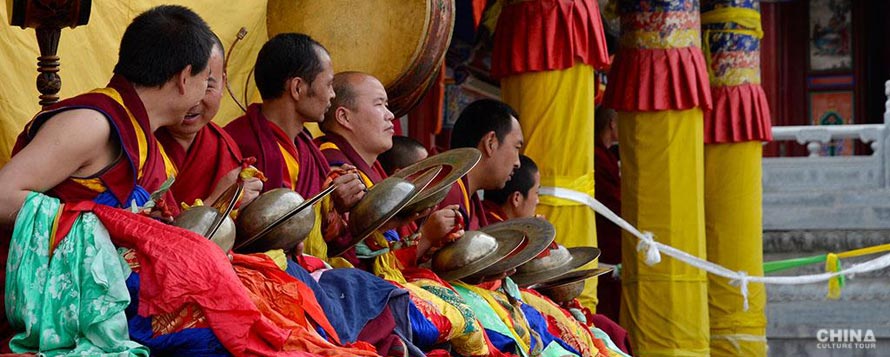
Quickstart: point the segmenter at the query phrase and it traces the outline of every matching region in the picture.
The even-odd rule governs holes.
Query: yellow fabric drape
[[[339,257],[328,257],[328,246],[323,236],[322,227],[322,221],[328,212],[334,211],[333,203],[331,196],[327,196],[312,207],[315,212],[315,222],[312,229],[307,237],[303,242],[304,246],[303,250],[304,254],[312,255],[323,260],[335,268],[352,268],[353,266],[346,259]]]
[[[703,114],[699,108],[681,111],[637,112],[619,112],[620,155],[622,162],[622,217],[641,230],[652,231],[658,241],[705,259],[703,168]],[[707,300],[707,280],[705,272],[674,259],[666,259],[653,266],[644,264],[636,249],[637,239],[623,231],[622,304],[621,323],[631,334],[634,353],[643,356],[707,356],[709,352],[709,339]]]
[[[580,64],[565,70],[528,73],[506,77],[501,80],[502,99],[518,112],[525,140],[524,153],[533,159],[539,167],[542,186],[567,188],[586,193],[593,198],[594,192],[593,180],[594,140],[594,100],[595,88],[594,71],[591,66]],[[581,203],[548,196],[541,196],[538,213],[545,215],[557,230],[556,241],[568,247],[583,246],[597,246],[594,211]],[[585,289],[579,300],[593,311],[597,302],[596,293],[596,279],[590,279],[585,285]],[[595,262],[585,268],[595,267]]]
[[[127,1],[93,1],[91,14],[88,25],[62,29],[58,53],[61,59],[60,75],[62,80],[60,98],[67,98],[106,85],[111,77],[113,68],[116,63],[120,39],[126,27],[136,15],[152,7],[170,2],[157,0],[131,0]],[[40,109],[35,85],[36,71],[36,59],[39,53],[34,29],[24,29],[9,26],[9,14],[6,6],[0,6],[0,39],[0,71],[4,80],[0,90],[0,167],[7,162],[16,137],[25,125]],[[237,46],[229,60],[228,77],[239,99],[244,89],[244,82],[253,65],[260,47],[268,39],[266,27],[266,1],[224,2],[209,0],[185,0],[177,3],[192,9],[205,19],[228,49],[241,26],[247,27],[249,33]],[[215,120],[219,124],[224,124],[241,115],[241,111],[226,94],[222,102],[222,106]],[[248,96],[254,98],[256,91],[252,81]]]
[[[704,152],[705,184],[705,214],[708,260],[734,271],[743,271],[752,276],[763,276],[762,239],[762,198],[761,167],[762,147],[760,142],[705,145]],[[726,278],[708,275],[708,291],[712,354],[720,356],[766,356],[766,322],[765,311],[766,297],[764,285],[753,283],[748,286],[749,311],[743,310],[743,299],[737,287],[731,286]],[[742,336],[748,338],[736,338],[732,336]]]

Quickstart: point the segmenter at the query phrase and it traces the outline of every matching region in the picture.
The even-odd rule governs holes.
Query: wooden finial
[[[57,53],[62,27],[73,27],[88,24],[91,6],[91,0],[9,0],[10,25],[35,29],[40,53],[38,59],[38,74],[36,82],[37,89],[40,93],[40,105],[45,107],[57,102],[59,98],[58,94],[61,88],[61,79],[59,75],[60,58]]]

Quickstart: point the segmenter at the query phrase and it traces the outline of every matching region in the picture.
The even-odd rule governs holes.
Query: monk
[[[392,136],[392,147],[378,156],[378,160],[387,175],[393,175],[401,169],[428,157],[429,154],[423,144],[413,138],[405,136]]]
[[[213,42],[212,34],[204,21],[188,9],[177,6],[162,6],[151,10],[136,18],[124,34],[114,74],[108,86],[52,105],[36,115],[20,135],[15,146],[13,157],[0,171],[0,180],[5,183],[0,188],[0,224],[9,225],[15,220],[16,214],[30,191],[45,192],[66,202],[93,200],[113,206],[130,206],[133,200],[140,205],[148,199],[147,190],[156,190],[174,169],[166,162],[162,150],[152,135],[158,128],[179,123],[189,110],[198,104],[206,91],[211,69],[207,66]],[[153,31],[155,46],[146,45],[144,31]]]
[[[496,223],[509,219],[535,216],[535,209],[539,201],[538,194],[540,186],[540,174],[536,165],[532,159],[524,155],[520,155],[520,167],[515,170],[511,178],[503,188],[495,190],[485,190],[483,204],[488,223]]]
[[[451,148],[473,147],[478,149],[483,153],[480,162],[465,176],[453,186],[442,204],[457,204],[469,230],[473,230],[487,225],[484,209],[476,191],[483,189],[501,189],[512,176],[513,169],[520,166],[519,153],[523,144],[523,134],[517,118],[518,114],[508,105],[500,101],[489,99],[483,99],[472,103],[463,110],[454,125],[451,138]]]
[[[211,121],[220,108],[226,78],[223,67],[224,61],[224,54],[221,42],[214,35],[215,43],[212,49],[209,64],[211,72],[205,94],[199,104],[191,108],[181,122],[175,125],[160,128],[155,135],[178,170],[179,174],[171,188],[174,197],[181,202],[191,204],[197,199],[201,199],[208,204],[213,204],[222,193],[237,180],[242,168],[243,159],[240,150],[234,140],[216,124]],[[262,189],[262,182],[257,178],[250,178],[244,181],[244,192],[239,205],[246,205],[256,197]]]
[[[614,212],[621,212],[621,182],[618,158],[616,152],[612,150],[612,144],[618,141],[617,114],[614,110],[601,107],[596,112],[594,127],[596,136],[595,145],[595,198]],[[597,241],[602,252],[599,262],[615,265],[622,263],[622,237],[620,228],[600,214],[596,214]],[[597,312],[605,315],[615,321],[619,321],[621,298],[621,282],[610,276],[604,276],[599,281],[597,292],[598,299]]]
[[[305,123],[322,121],[334,95],[332,84],[334,74],[330,56],[322,45],[305,34],[285,33],[275,36],[265,43],[258,54],[255,69],[256,82],[263,102],[249,105],[245,115],[229,123],[225,129],[235,140],[244,155],[257,157],[256,167],[269,178],[264,184],[263,191],[284,187],[290,188],[307,198],[321,191],[330,172],[326,159],[314,144],[311,135],[304,127]],[[336,188],[330,201],[324,201],[317,215],[322,218],[305,242],[306,252],[323,259],[327,258],[327,244],[323,239],[333,240],[333,244],[346,244],[352,238],[343,233],[342,224],[336,230],[338,219],[337,214],[343,215],[363,197],[366,189],[357,174],[342,174],[332,180]]]
[[[379,155],[393,147],[393,115],[387,107],[388,99],[386,91],[381,82],[371,75],[359,72],[343,72],[335,75],[333,84],[336,96],[332,101],[332,105],[320,127],[325,135],[315,140],[331,168],[339,168],[348,165],[356,168],[365,186],[370,187],[388,176],[377,159]],[[435,211],[427,220],[420,231],[420,238],[411,261],[421,256],[433,245],[438,244],[436,239],[444,238],[454,227],[457,206]],[[391,220],[385,228],[397,228],[430,213],[423,212],[407,218]],[[386,240],[369,239],[362,243],[370,250],[389,249]],[[398,234],[393,231],[389,231],[392,240],[399,240]]]
[[[370,187],[387,176],[377,159],[379,155],[393,146],[393,115],[387,108],[388,96],[382,83],[371,75],[357,72],[343,72],[335,75],[333,84],[336,95],[329,110],[320,126],[325,135],[315,140],[333,169],[345,164],[356,167],[365,184]],[[449,284],[439,279],[432,271],[415,267],[419,257],[454,229],[457,223],[457,206],[453,205],[436,211],[428,217],[421,230],[418,244],[399,249],[380,234],[373,235],[359,245],[363,264],[357,265],[410,291],[412,300],[427,320],[411,319],[415,325],[435,320],[440,322],[443,311],[457,311],[466,307]],[[455,344],[459,350],[466,351],[474,334],[483,343],[481,333],[466,333],[461,338],[449,337],[453,333],[443,329],[437,337]],[[456,325],[467,324],[473,329],[476,318],[467,308],[466,317],[455,318]],[[396,227],[419,216],[415,216],[404,220],[392,220],[387,226]],[[415,328],[418,336],[424,329]],[[402,271],[414,282],[408,282]],[[405,162],[403,166],[412,163],[417,160]],[[427,156],[424,148],[422,157]],[[415,283],[419,278],[423,283]],[[462,329],[456,329],[459,334]]]
[[[497,190],[485,190],[483,203],[490,223],[497,223],[510,219],[535,217],[535,208],[538,202],[538,191],[540,187],[540,175],[536,163],[530,158],[524,155],[520,155],[521,166],[515,170],[511,180],[507,182],[504,188]],[[603,340],[610,339],[618,349],[627,352],[627,332],[620,326],[607,316],[602,314],[593,314],[581,306],[577,300],[564,306],[558,306],[545,298],[539,299],[532,297],[535,307],[523,304],[522,309],[530,321],[546,312],[560,311],[563,316],[571,317],[570,308],[580,312],[584,315],[583,322],[572,319],[564,320],[573,324],[581,323],[591,327],[595,327],[605,332],[609,338],[598,336],[591,338],[591,342],[598,338]],[[554,335],[556,342],[567,347],[572,345]],[[553,242],[549,248],[540,255],[549,254],[547,250],[557,248],[557,243]],[[537,331],[542,337],[546,335],[547,331]],[[528,294],[529,289],[523,289],[523,294]],[[574,343],[579,344],[580,339]]]
[[[211,69],[207,66],[213,41],[208,25],[191,10],[180,6],[159,6],[137,16],[124,32],[113,77],[107,86],[57,103],[38,113],[19,136],[11,159],[0,171],[0,178],[4,183],[0,189],[0,225],[10,228],[19,213],[38,222],[46,215],[30,208],[36,205],[60,206],[59,201],[72,208],[82,203],[97,203],[114,207],[144,206],[149,200],[149,192],[157,190],[175,170],[167,161],[153,134],[157,128],[178,123],[204,96]],[[29,287],[18,285],[19,273],[28,269],[22,265],[6,279],[7,251],[10,245],[28,244],[28,233],[36,239],[43,239],[39,231],[30,231],[24,223],[13,232],[13,243],[6,237],[2,238],[3,282],[13,281],[7,294],[29,294]],[[56,246],[62,246],[79,212],[66,213],[57,207],[53,236]],[[13,301],[2,312],[14,311],[9,320],[18,320],[22,315],[33,313]],[[32,341],[9,345],[17,351],[46,348],[31,345]],[[107,226],[116,243],[125,243],[127,234],[118,234],[114,226]],[[42,325],[46,336],[73,330]],[[8,257],[10,263],[19,264],[26,258],[22,251]],[[134,214],[111,222],[121,224],[139,222]],[[113,274],[107,277],[111,287],[121,275]],[[115,316],[118,306],[108,308],[108,316]],[[176,203],[168,193],[162,199],[168,203]],[[54,259],[56,269],[63,266],[62,259]],[[69,345],[56,345],[59,350],[74,347]],[[19,331],[28,327],[13,323]],[[71,274],[64,271],[53,271],[54,274]],[[57,300],[47,300],[44,304],[54,304]],[[116,329],[116,333],[126,334],[126,330]],[[0,319],[4,324],[8,321],[5,315]],[[120,336],[104,336],[110,340]],[[31,315],[34,321],[41,317]]]

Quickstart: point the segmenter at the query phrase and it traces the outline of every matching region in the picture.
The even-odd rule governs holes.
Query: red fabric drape
[[[573,1],[553,0],[531,0],[505,4],[500,15],[494,37],[491,72],[492,76],[499,78],[522,73],[567,69],[578,63],[588,64],[598,69],[606,68],[609,64],[609,57],[598,5],[596,0],[577,0]]]
[[[172,136],[164,127],[156,131],[156,136],[171,160],[177,167],[179,173],[171,189],[177,200],[190,204],[197,199],[206,199],[214,189],[221,178],[232,170],[240,166],[242,159],[241,153],[233,139],[217,125],[211,122],[198,132],[190,148],[186,151]]]
[[[749,141],[768,141],[772,140],[770,111],[765,92],[760,85],[752,84],[744,84],[736,86],[724,86],[712,88],[714,105],[712,110],[705,112],[704,131],[704,140],[705,144],[731,143]]]
[[[615,79],[610,81],[605,94],[604,103],[607,107],[620,111],[644,111],[683,110],[699,107],[708,110],[713,106],[706,64],[700,48],[691,47],[666,49],[622,49],[618,54],[608,76]]]

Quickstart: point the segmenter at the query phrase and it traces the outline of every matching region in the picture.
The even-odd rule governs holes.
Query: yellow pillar
[[[603,69],[610,63],[597,0],[529,0],[525,1],[496,1],[489,13],[499,13],[494,34],[491,75],[501,80],[501,98],[516,110],[525,135],[525,154],[535,160],[539,168],[542,187],[568,189],[594,197],[593,182],[595,87],[594,69]],[[596,246],[595,213],[583,203],[555,197],[543,190],[538,212],[544,215],[556,226],[556,241],[568,247],[583,246]],[[596,310],[596,279],[590,279],[579,299],[588,308]],[[595,261],[585,268],[596,267]]]
[[[525,154],[535,160],[539,168],[542,187],[555,187],[566,188],[585,193],[593,197],[594,121],[594,68],[588,65],[578,64],[568,69],[527,73],[509,76],[501,80],[502,99],[518,112],[526,143]],[[568,247],[583,246],[596,246],[595,212],[584,204],[569,200],[543,195],[540,200],[537,212],[544,215],[555,226],[557,242]],[[584,293],[579,297],[581,303],[593,310],[596,304],[596,278],[586,281]]]
[[[715,104],[713,110],[705,114],[705,202],[707,253],[709,260],[732,270],[758,276],[763,274],[762,221],[761,142],[771,139],[769,109],[760,82],[759,44],[762,33],[758,3],[727,0],[703,0],[702,5],[702,31],[711,88]],[[749,284],[748,311],[738,288],[731,286],[726,278],[709,275],[709,302],[711,349],[715,356],[767,356],[765,304],[766,298],[764,284]]]
[[[751,275],[762,276],[762,200],[761,167],[762,145],[756,142],[705,145],[705,205],[707,248],[709,260],[735,271],[744,271]],[[731,286],[728,279],[708,274],[708,290],[712,354],[716,356],[766,356],[766,319],[765,314],[766,294],[763,284],[749,284],[749,310],[743,311],[744,302],[737,286]]]
[[[619,112],[619,144],[622,167],[622,217],[642,230],[653,232],[656,240],[699,257],[705,258],[704,229],[702,111],[697,108],[681,111]],[[654,266],[648,266],[640,258],[636,250],[637,239],[624,231],[622,282],[622,323],[631,333],[634,353],[643,356],[707,356],[709,352],[707,297],[707,280],[705,272],[674,259],[666,258]]]
[[[621,161],[622,217],[641,230],[652,232],[656,240],[706,260],[704,215],[703,112],[711,107],[710,87],[701,44],[699,2],[692,0],[657,1],[653,0],[625,0],[617,2],[616,9],[621,18],[620,48],[611,70],[603,104],[619,112],[619,136]],[[705,272],[668,257],[653,266],[646,265],[636,250],[637,239],[624,232],[622,244],[622,325],[628,329],[635,354],[643,356],[708,356],[710,352],[707,277]]]

